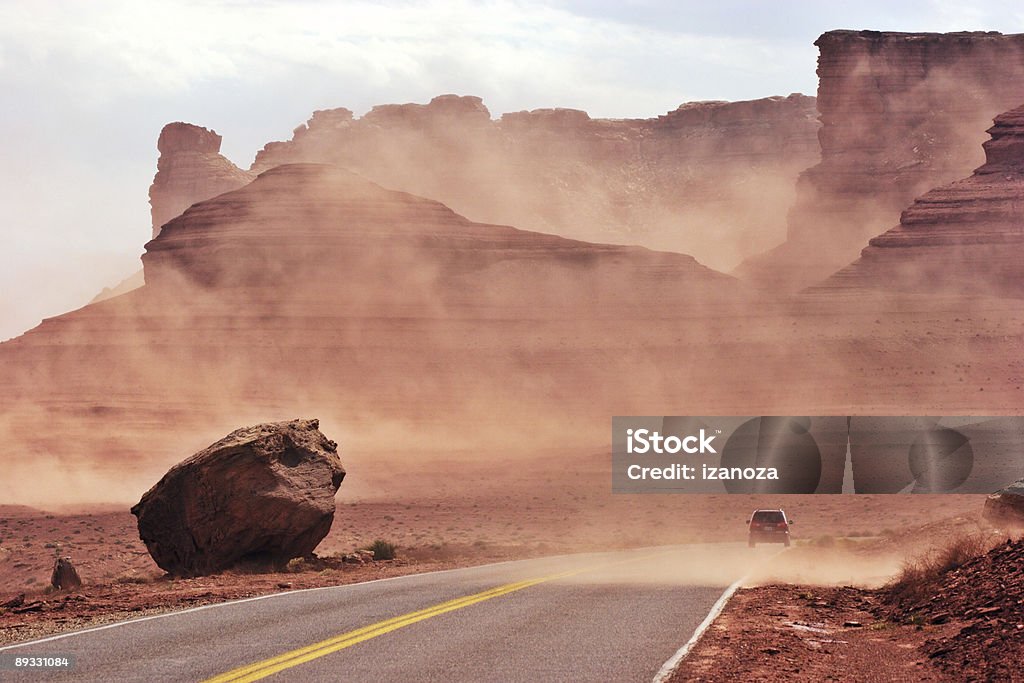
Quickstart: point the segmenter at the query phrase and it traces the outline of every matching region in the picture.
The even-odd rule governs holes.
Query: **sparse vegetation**
[[[397,549],[396,545],[380,539],[377,539],[365,549],[372,551],[375,560],[390,560],[395,559]]]
[[[917,613],[913,613],[906,619],[906,623],[914,626],[923,627],[926,622],[924,615]]]
[[[945,574],[962,566],[967,562],[987,552],[991,547],[991,542],[982,535],[963,535],[956,538],[948,544],[904,563],[901,573],[885,587],[890,600],[901,602],[915,602],[929,597],[937,589]]]
[[[291,573],[297,573],[302,572],[308,569],[308,564],[305,558],[299,557],[298,558],[294,558],[288,561],[285,567],[285,571]]]
[[[144,584],[151,583],[155,577],[129,573],[125,573],[117,577],[115,581],[119,584]]]

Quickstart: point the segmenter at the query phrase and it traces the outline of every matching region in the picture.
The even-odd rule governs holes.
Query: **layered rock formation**
[[[793,197],[792,183],[800,171],[818,159],[814,98],[796,94],[745,102],[691,102],[655,119],[627,120],[592,119],[586,112],[568,109],[545,109],[505,114],[495,122],[480,98],[443,95],[426,104],[378,105],[360,119],[344,108],[316,111],[307,123],[295,129],[292,141],[268,143],[247,172],[219,154],[222,138],[215,131],[181,122],[167,124],[160,133],[158,169],[150,189],[153,238],[163,225],[193,204],[241,187],[266,170],[286,163],[328,163],[348,168],[382,185],[438,200],[477,221],[510,225],[593,241],[633,244],[688,253],[698,252],[714,267],[727,268],[778,241],[784,232],[783,209]],[[95,296],[94,303],[125,293],[143,284],[142,272]]]
[[[799,172],[818,160],[814,98],[796,95],[745,102],[703,102],[687,104],[654,119],[622,120],[592,119],[585,111],[549,109],[508,113],[494,120],[479,98],[444,95],[427,104],[381,105],[357,119],[348,109],[318,111],[285,142],[270,143],[257,155],[252,171],[260,172],[282,163],[321,162],[347,167],[382,185],[436,199],[475,221],[504,224],[591,241],[630,243],[692,254],[714,268],[732,267],[742,257],[767,248],[783,237],[785,208],[793,199],[793,182]]]
[[[685,255],[590,243],[469,221],[434,201],[382,188],[338,167],[298,163],[273,168],[246,187],[200,203],[175,219],[147,246],[145,287],[49,320],[19,338],[0,344],[0,438],[7,447],[0,497],[10,502],[92,496],[133,501],[186,452],[194,452],[239,424],[255,424],[301,413],[320,414],[331,433],[340,433],[376,483],[357,482],[353,495],[387,495],[392,484],[424,496],[455,496],[473,484],[449,473],[461,471],[456,462],[493,463],[493,470],[531,480],[527,459],[542,457],[561,470],[551,485],[571,487],[579,468],[605,472],[608,416],[664,414],[960,414],[1017,405],[1021,373],[1019,309],[988,311],[989,323],[964,322],[963,310],[922,312],[842,311],[832,302],[808,315],[747,297],[736,280],[709,270]],[[432,477],[425,486],[409,466]],[[834,486],[836,471],[821,474]],[[960,385],[985,392],[949,390]]]
[[[834,31],[823,34],[815,43],[821,49],[818,64],[821,162],[800,175],[797,200],[790,213],[787,242],[768,253],[747,262],[736,271],[740,277],[790,291],[811,285],[853,260],[866,241],[895,223],[901,210],[924,191],[966,175],[983,161],[980,153],[983,131],[994,116],[1024,102],[1024,35],[1002,35],[994,32],[945,34]]]
[[[1024,296],[1024,105],[997,117],[989,132],[992,139],[984,144],[986,162],[969,177],[926,192],[903,212],[898,226],[870,240],[859,259],[829,278],[822,287],[826,289],[873,289],[902,292],[994,295],[1016,297]]]
[[[192,204],[241,187],[254,180],[255,174],[240,169],[219,153],[222,139],[215,131],[186,123],[176,122],[165,125],[160,134],[157,146],[160,153],[157,164],[158,169],[149,190],[152,221],[152,236],[156,237],[164,223],[177,216]],[[140,271],[111,287],[106,287],[92,299],[93,303],[119,296],[144,285],[144,273]]]
[[[335,513],[334,497],[346,473],[337,454],[337,444],[320,433],[318,419],[263,424],[239,429],[172,468],[130,511],[138,518],[139,534],[156,563],[167,572],[179,576],[202,575],[226,569],[241,561],[253,561],[280,567],[293,558],[309,555],[329,532]]]
[[[110,463],[119,487],[130,481],[142,491],[182,448],[183,434],[221,432],[228,425],[314,410],[340,424],[367,425],[367,435],[392,422],[464,425],[471,438],[516,429],[517,443],[532,436],[509,425],[554,421],[582,413],[602,417],[629,409],[654,384],[679,397],[689,394],[683,382],[665,380],[663,375],[721,373],[692,363],[686,349],[705,334],[693,321],[707,315],[727,316],[742,299],[740,284],[682,254],[655,252],[639,247],[597,244],[469,221],[438,202],[383,188],[346,170],[327,165],[299,164],[274,167],[245,187],[197,204],[166,224],[144,254],[145,287],[52,319],[0,347],[0,432],[22,452],[45,460],[60,452],[63,472],[74,463]],[[66,438],[56,445],[43,427],[58,416]]]
[[[647,308],[684,303],[696,309],[705,305],[694,296],[708,288],[730,286],[732,279],[701,266],[691,256],[654,252],[642,248],[587,243],[504,226],[473,223],[440,203],[381,187],[343,168],[321,164],[283,164],[263,173],[249,186],[196,205],[165,225],[158,237],[147,244],[143,259],[147,281],[156,291],[174,291],[182,282],[223,298],[239,297],[257,304],[297,297],[305,305],[319,301],[336,312],[372,311],[392,316],[398,313],[467,316],[507,315],[512,310],[529,311],[530,316],[565,315],[592,317],[634,306]]]
[[[240,169],[219,153],[223,138],[214,131],[187,123],[178,122],[168,124],[162,129],[157,144],[160,154],[157,166],[158,170],[149,191],[151,207],[153,237],[158,234],[162,225],[195,203],[238,188],[250,182],[255,175]]]

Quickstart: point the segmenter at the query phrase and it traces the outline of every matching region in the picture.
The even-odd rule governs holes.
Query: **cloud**
[[[1017,0],[1010,2],[1003,0],[984,3],[966,3],[949,0],[928,0],[928,10],[925,15],[936,31],[997,30],[1004,32],[1014,32],[1024,30],[1024,15]]]
[[[257,4],[178,2],[100,2],[0,7],[0,37],[22,64],[8,62],[0,71],[5,79],[18,69],[28,77],[60,69],[66,76],[48,84],[67,89],[72,98],[98,106],[125,96],[180,94],[206,81],[238,81],[256,86],[309,69],[364,88],[387,88],[394,85],[454,86],[452,75],[458,75],[461,88],[532,90],[620,115],[665,102],[665,86],[673,85],[671,102],[681,103],[689,90],[698,94],[715,80],[706,75],[716,70],[748,75],[747,80],[780,71],[764,55],[770,42],[763,38],[713,36],[662,31],[653,27],[623,23],[612,17],[581,16],[566,9],[537,3],[504,1],[485,2],[370,3],[266,2]]]

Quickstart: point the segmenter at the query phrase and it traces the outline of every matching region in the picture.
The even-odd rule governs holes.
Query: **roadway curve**
[[[388,579],[360,584],[289,592],[139,619],[0,648],[0,662],[18,656],[74,655],[72,672],[0,670],[0,680],[25,681],[201,681],[220,676],[219,681],[275,680],[388,681],[649,681],[691,635],[727,587],[743,572],[742,562],[720,562],[710,578],[686,579],[693,564],[719,557],[725,543],[588,554],[526,560]]]

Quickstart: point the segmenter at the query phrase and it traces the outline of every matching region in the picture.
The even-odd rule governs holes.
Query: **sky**
[[[911,31],[997,30],[1006,33],[1024,32],[1024,4],[1006,1],[864,0],[860,2],[736,0],[658,2],[642,0],[496,0],[492,2],[322,2],[311,0],[189,2],[0,0],[0,336],[0,340],[18,335],[46,318],[82,306],[101,290],[134,273],[151,230],[147,191],[156,168],[158,134],[164,123],[181,120],[212,128],[225,137],[221,152],[245,168],[265,142],[284,139],[316,109],[345,106],[361,115],[376,103],[424,102],[441,93],[479,95],[495,117],[504,112],[555,106],[583,109],[596,117],[653,117],[695,100],[740,100],[816,90],[816,36],[835,28]]]

